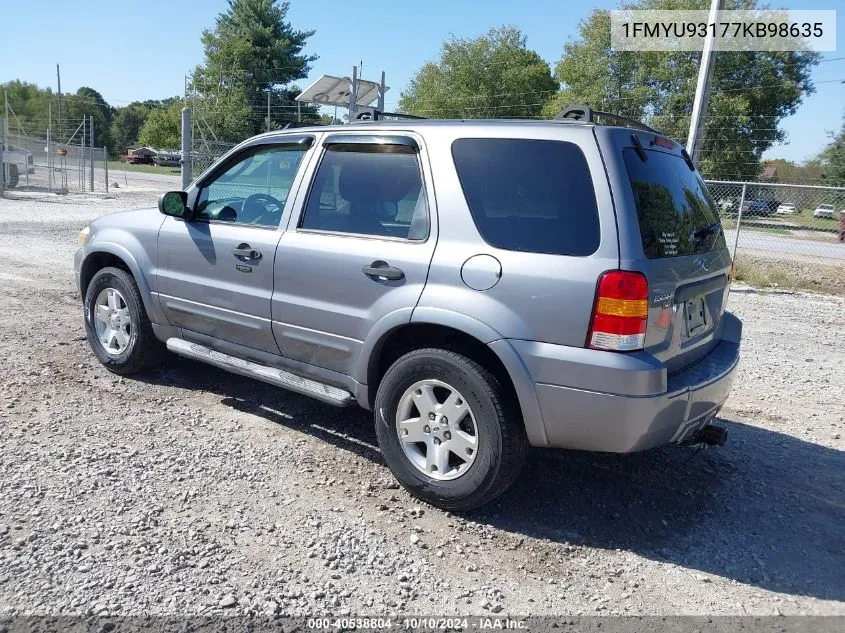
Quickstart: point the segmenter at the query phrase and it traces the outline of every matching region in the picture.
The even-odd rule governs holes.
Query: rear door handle
[[[249,260],[258,260],[262,258],[262,252],[254,249],[248,244],[242,242],[234,251],[234,255],[237,257]]]
[[[387,262],[380,260],[376,260],[369,265],[362,267],[362,272],[369,277],[383,278],[389,280],[399,280],[404,278],[404,272],[398,268],[390,266]]]

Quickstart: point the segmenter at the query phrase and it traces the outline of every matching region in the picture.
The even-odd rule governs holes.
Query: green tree
[[[196,68],[191,83],[197,115],[208,132],[220,140],[235,141],[267,129],[267,106],[269,94],[270,112],[269,128],[276,129],[297,118],[297,108],[293,99],[299,92],[290,82],[306,77],[316,56],[304,53],[306,42],[315,32],[295,30],[286,19],[289,3],[275,0],[228,0],[228,10],[218,16],[214,29],[204,31],[202,37],[205,56],[204,63]],[[315,107],[304,106],[300,109],[305,120],[315,120],[319,117]]]
[[[502,26],[474,39],[451,38],[442,45],[439,61],[424,64],[411,80],[408,88],[401,93],[399,107],[401,111],[428,117],[459,118],[537,117],[549,96],[558,89],[558,82],[552,77],[549,65],[534,51],[527,48],[525,37],[517,27]]]
[[[579,27],[579,36],[564,45],[563,55],[554,72],[564,88],[546,106],[544,114],[551,117],[567,104],[586,103],[594,108],[644,120],[676,139],[685,140],[688,131],[700,59],[698,52],[615,52],[610,49],[610,16],[607,10],[595,10]],[[721,52],[716,55],[710,102],[705,121],[701,171],[712,178],[755,179],[763,169],[760,160],[762,152],[787,138],[779,123],[795,112],[805,96],[815,91],[809,74],[820,56],[807,52]],[[625,9],[708,9],[710,0],[640,0],[624,4]],[[727,9],[750,9],[757,6],[756,0],[727,0]]]
[[[179,149],[181,145],[181,104],[176,102],[166,109],[157,108],[149,111],[139,135],[139,142],[143,145],[158,149]]]
[[[83,119],[86,118],[86,145],[90,142],[91,131],[88,126],[92,116],[94,127],[94,142],[97,147],[107,146],[113,152],[113,147],[110,136],[110,123],[115,109],[107,103],[100,93],[92,88],[84,86],[78,89],[75,94],[63,95],[62,106],[63,110],[64,130],[66,136],[73,132]]]
[[[130,104],[129,106],[118,108],[113,117],[110,126],[110,134],[112,145],[111,151],[112,155],[124,154],[129,147],[137,143],[150,109],[139,105]]]
[[[18,80],[14,80],[0,84],[0,91],[4,92],[11,109],[8,123],[10,132],[16,133],[20,132],[24,134],[39,137],[45,135],[49,124],[55,132],[55,125],[57,118],[55,103],[53,103],[52,121],[50,121],[50,106],[55,97],[50,88],[42,89],[36,85]]]
[[[845,186],[845,119],[843,123],[841,130],[833,137],[831,143],[821,152],[818,158],[820,173],[822,181],[829,185],[836,186]]]

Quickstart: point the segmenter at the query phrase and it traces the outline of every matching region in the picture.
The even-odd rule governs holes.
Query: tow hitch
[[[726,427],[712,424],[708,424],[694,433],[686,443],[691,445],[702,444],[706,446],[722,446],[726,443],[728,431]]]

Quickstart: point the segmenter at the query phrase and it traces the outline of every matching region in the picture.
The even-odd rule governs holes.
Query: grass
[[[836,295],[845,296],[845,265],[814,263],[810,265],[804,263],[740,252],[734,267],[734,280],[756,288],[766,289],[773,288],[793,290],[806,290]]]
[[[790,231],[785,228],[771,227],[748,227],[749,229],[754,231],[767,233],[781,235],[791,235]]]
[[[812,215],[812,210],[804,212],[800,215],[784,216],[783,219],[788,222],[795,224],[799,226],[833,231],[837,231],[839,227],[839,220],[835,218],[817,218]]]
[[[812,216],[812,210],[799,215],[743,216],[742,223],[743,229],[787,235],[794,231],[807,230],[819,230],[832,233],[839,232],[839,218],[817,218]],[[722,224],[724,230],[736,229],[736,215],[727,217],[722,216]],[[775,226],[781,224],[784,226]]]
[[[108,168],[110,173],[121,173],[125,171],[129,173],[136,172],[171,175],[177,175],[181,173],[180,167],[162,167],[154,165],[135,165],[119,161],[108,161]]]

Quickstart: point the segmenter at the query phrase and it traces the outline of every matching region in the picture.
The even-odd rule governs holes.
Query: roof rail
[[[596,110],[594,110],[586,105],[581,104],[563,108],[553,119],[557,121],[569,119],[594,123],[601,124],[596,117],[608,120],[613,124],[631,128],[638,129],[658,134],[662,134],[661,132],[637,120],[624,116]]]
[[[378,110],[374,108],[367,108],[358,113],[355,118],[356,121],[377,121],[387,119],[400,119],[419,120],[427,118],[419,116],[403,113],[386,112]]]

